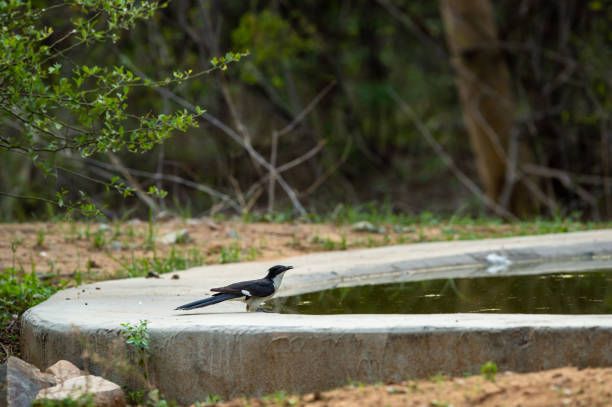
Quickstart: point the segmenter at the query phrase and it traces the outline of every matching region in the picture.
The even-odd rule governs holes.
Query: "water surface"
[[[373,313],[386,314],[462,313],[599,314],[612,314],[612,270],[534,275],[447,279],[339,288],[332,289],[290,297],[272,299],[264,305],[266,309],[282,313],[317,314],[364,314]]]

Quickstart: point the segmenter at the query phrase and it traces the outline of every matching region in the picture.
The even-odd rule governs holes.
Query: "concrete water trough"
[[[610,267],[612,256],[612,229],[586,232],[472,241],[428,243],[316,254],[268,262],[258,262],[200,267],[178,273],[179,280],[165,274],[158,279],[137,278],[102,282],[64,290],[25,313],[22,319],[22,355],[25,360],[43,369],[62,358],[132,388],[142,386],[124,363],[129,353],[120,338],[121,324],[148,320],[150,337],[149,381],[170,399],[186,404],[205,399],[210,394],[228,397],[266,394],[279,390],[294,393],[322,390],[346,384],[349,379],[366,383],[401,380],[407,377],[424,377],[441,372],[450,374],[477,373],[485,361],[494,360],[500,369],[524,372],[569,365],[580,366],[612,366],[612,315],[448,314],[422,315],[299,315],[264,313],[245,313],[243,303],[227,302],[188,312],[173,311],[176,306],[203,297],[210,288],[237,281],[262,277],[268,267],[274,264],[290,264],[296,268],[286,274],[280,294],[286,296],[340,286],[455,277],[468,277],[489,274],[486,256],[493,253],[510,258],[513,267],[497,271],[498,275],[517,273],[542,273]]]

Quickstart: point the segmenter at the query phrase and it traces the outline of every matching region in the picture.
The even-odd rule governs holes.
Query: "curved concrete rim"
[[[528,371],[565,366],[600,366],[612,364],[612,316],[461,314],[415,315],[314,315],[246,314],[241,303],[228,302],[191,312],[173,311],[176,306],[204,296],[209,288],[245,279],[260,278],[272,264],[290,264],[296,268],[286,275],[280,295],[289,295],[339,286],[438,278],[492,275],[485,258],[490,252],[505,256],[513,262],[513,267],[495,271],[496,275],[523,273],[541,273],[610,267],[612,255],[612,229],[586,232],[470,241],[428,243],[309,255],[274,261],[200,267],[178,273],[178,281],[165,274],[159,279],[140,278],[102,282],[61,291],[25,313],[22,319],[22,356],[42,369],[61,359],[67,359],[80,366],[134,388],[142,386],[135,374],[122,363],[130,354],[119,339],[120,324],[149,320],[150,339],[149,379],[169,398],[187,405],[212,393],[226,397],[267,394],[274,391],[303,392],[323,389],[346,384],[347,378],[367,382],[425,376],[441,372],[452,374],[476,373],[485,361],[494,360],[502,370]]]

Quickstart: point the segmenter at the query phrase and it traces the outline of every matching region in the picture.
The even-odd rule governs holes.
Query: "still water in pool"
[[[315,314],[364,314],[373,313],[386,314],[461,313],[468,312],[481,313],[605,314],[612,314],[612,270],[574,273],[557,273],[553,274],[449,279],[337,288],[290,297],[272,299],[265,304],[264,309],[282,313]]]

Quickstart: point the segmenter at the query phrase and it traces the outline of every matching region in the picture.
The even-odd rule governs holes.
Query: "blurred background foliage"
[[[176,0],[121,35],[117,42],[94,43],[69,50],[62,56],[76,64],[125,67],[143,78],[158,80],[172,76],[173,71],[201,71],[211,67],[211,60],[230,51],[249,51],[250,55],[225,69],[171,87],[134,89],[128,109],[133,114],[168,113],[199,105],[208,110],[197,126],[178,133],[142,154],[99,152],[86,158],[68,149],[53,155],[53,162],[73,172],[58,171],[56,178],[44,176],[28,158],[0,148],[0,191],[18,195],[53,197],[59,188],[85,192],[110,218],[143,217],[151,210],[168,209],[187,216],[287,210],[298,214],[297,200],[310,212],[328,213],[340,204],[385,203],[394,211],[416,213],[427,211],[481,215],[489,209],[456,178],[457,170],[482,186],[465,126],[438,1],[420,2],[395,0],[289,1],[234,1]],[[533,153],[533,161],[525,171],[538,179],[540,195],[521,197],[542,202],[536,215],[555,216],[578,212],[586,219],[610,219],[612,215],[611,132],[612,86],[612,1],[501,0],[492,2],[501,54],[509,69],[511,89],[516,101],[515,130]],[[2,220],[44,218],[53,214],[52,206],[36,200],[2,197],[0,216]],[[146,192],[151,186],[168,191],[167,198],[145,201],[135,195],[126,199],[87,178],[109,181],[115,177]],[[412,118],[399,105],[397,96],[414,111],[419,120],[454,162],[455,170],[434,150]],[[53,26],[57,36],[70,29],[71,8],[45,15],[45,24]],[[250,147],[273,167],[284,169],[281,176],[295,196],[293,201],[280,184],[270,183],[273,173],[250,151]],[[5,134],[13,131],[2,114],[0,128]],[[35,7],[48,7],[53,2],[37,1]]]

